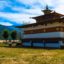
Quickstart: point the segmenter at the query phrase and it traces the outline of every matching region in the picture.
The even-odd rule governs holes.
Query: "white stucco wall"
[[[23,35],[23,39],[28,38],[55,38],[53,37],[58,38],[56,37],[64,38],[64,32],[49,32],[47,33],[43,33],[31,34],[25,34]]]

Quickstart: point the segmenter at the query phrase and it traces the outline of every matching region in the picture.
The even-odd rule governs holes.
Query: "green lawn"
[[[53,50],[52,48],[52,50],[44,49],[38,49],[24,48],[15,48],[3,47],[1,44],[0,46],[0,64],[64,64],[64,50],[58,49]]]

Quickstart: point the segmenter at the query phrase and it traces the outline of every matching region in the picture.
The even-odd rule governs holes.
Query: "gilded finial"
[[[48,5],[46,5],[46,10],[49,10]]]

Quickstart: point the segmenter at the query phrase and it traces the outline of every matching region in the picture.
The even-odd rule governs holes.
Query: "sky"
[[[64,14],[64,0],[0,0],[0,24],[8,26],[10,26],[14,25],[14,26],[26,24],[35,23],[36,21],[35,20],[30,18],[31,17],[39,16],[43,14],[42,10],[44,10],[47,4],[49,8],[49,9],[53,10],[59,13]]]

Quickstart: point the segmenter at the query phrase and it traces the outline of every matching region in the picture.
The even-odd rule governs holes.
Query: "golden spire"
[[[46,10],[49,10],[48,5],[46,5]]]
[[[43,10],[44,14],[48,14],[52,12],[53,11],[49,9],[48,5],[47,4],[45,10]]]

